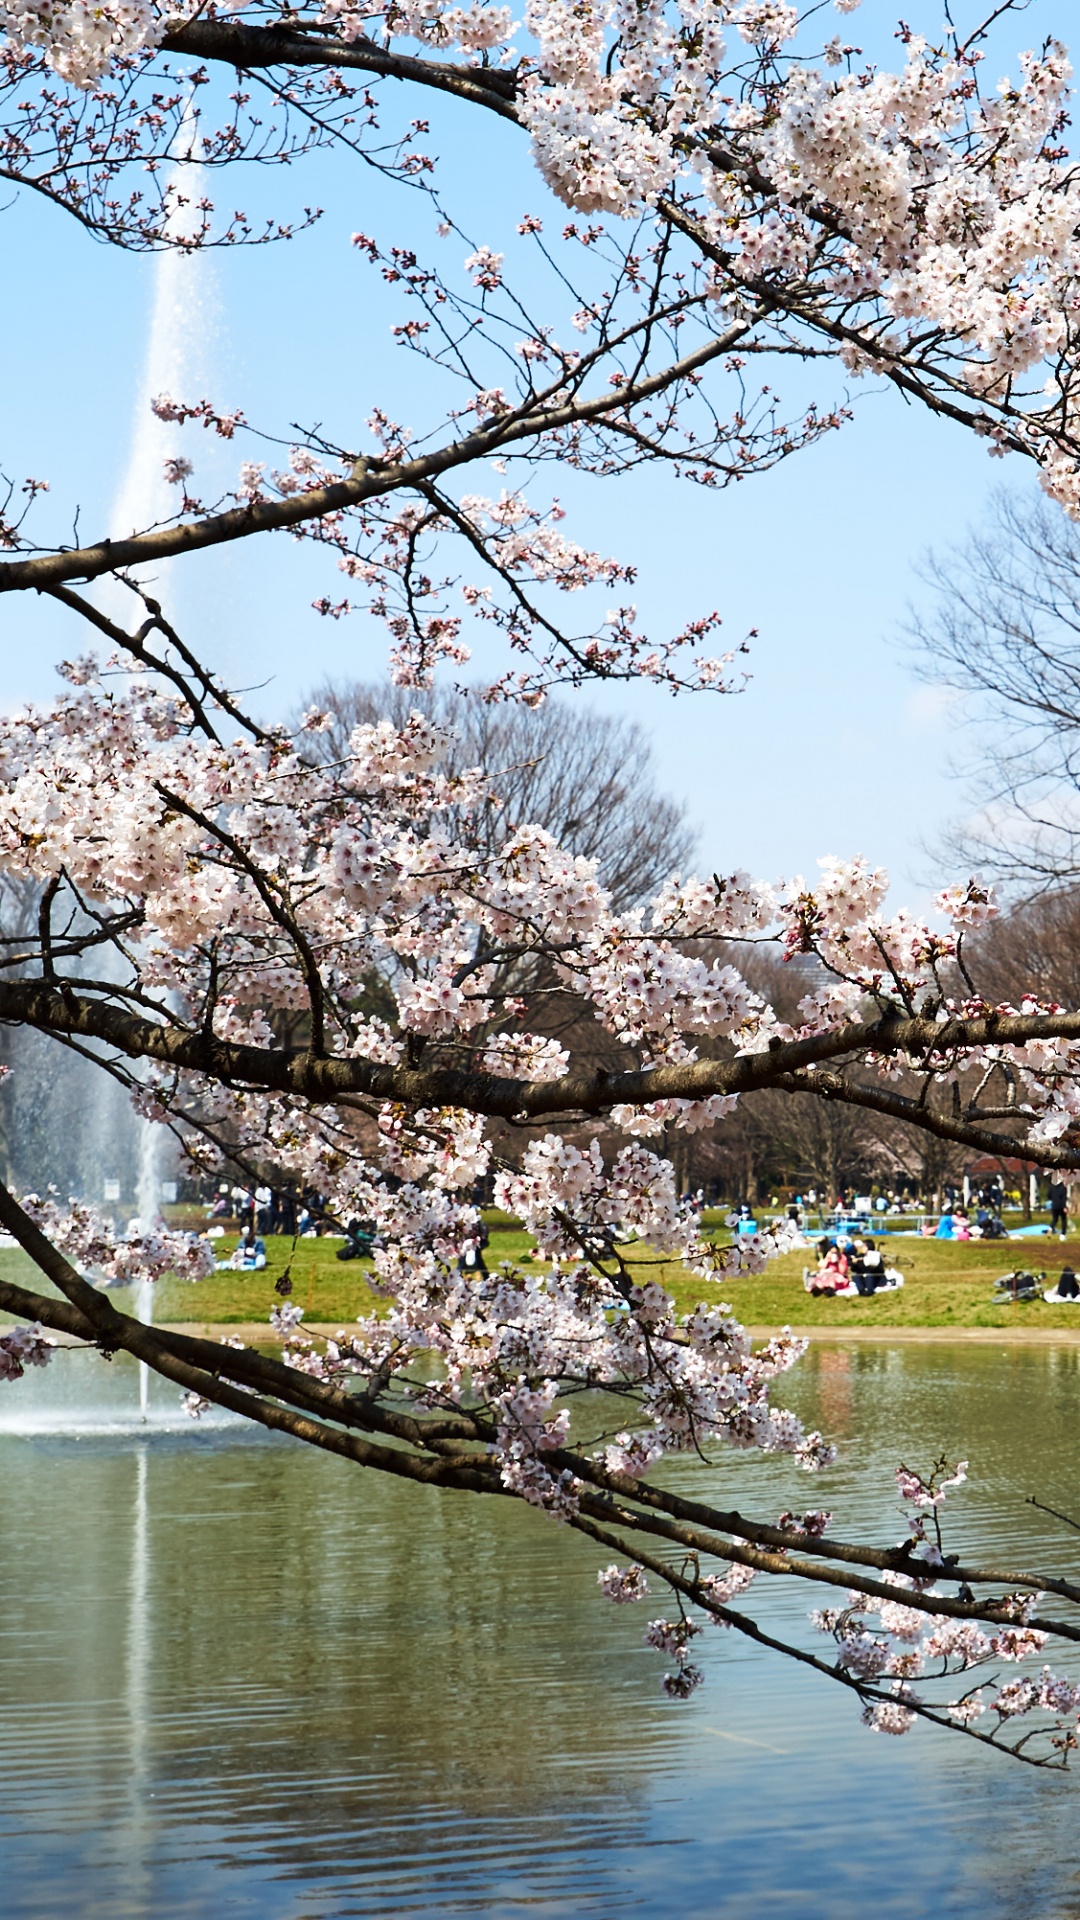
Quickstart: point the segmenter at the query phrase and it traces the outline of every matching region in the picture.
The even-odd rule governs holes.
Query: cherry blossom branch
[[[770,1634],[749,1616],[739,1610],[719,1603],[707,1584],[698,1576],[675,1567],[635,1547],[637,1563],[662,1580],[672,1591],[702,1608],[713,1621],[736,1631],[758,1645],[778,1654],[853,1692],[862,1701],[894,1707],[895,1696],[851,1674],[838,1664],[831,1664],[795,1644]],[[914,1715],[951,1732],[962,1732],[989,1747],[1047,1770],[1064,1771],[1068,1764],[1068,1750],[1049,1756],[1033,1756],[1026,1751],[1024,1741],[1013,1745],[956,1719],[923,1701],[905,1694],[904,1705]],[[628,1550],[618,1535],[580,1515],[572,1517],[568,1524],[610,1551],[626,1554]]]
[[[401,491],[419,488],[424,482],[528,440],[544,438],[567,427],[603,420],[658,394],[731,351],[753,322],[742,322],[659,371],[640,380],[633,389],[620,389],[564,405],[553,404],[509,414],[430,454],[393,464],[360,458],[348,478],[275,500],[259,497],[240,507],[118,540],[105,540],[84,548],[59,550],[0,564],[0,592],[47,588],[71,580],[88,580],[164,558],[176,557],[261,533],[296,527]]]
[[[274,922],[286,932],[299,957],[307,989],[311,1028],[310,1053],[318,1058],[324,1054],[326,1041],[324,984],[315,955],[288,901],[284,888],[261,869],[236,838],[218,822],[213,821],[182,797],[156,781],[155,790],[166,804],[189,819],[230,853],[242,871],[247,875]]]
[[[849,1024],[831,1031],[775,1043],[764,1053],[621,1071],[592,1070],[534,1082],[443,1067],[416,1068],[342,1056],[321,1057],[310,1048],[272,1049],[236,1043],[170,1021],[151,1022],[66,984],[62,992],[43,981],[0,982],[0,1019],[23,1023],[39,1030],[106,1041],[128,1055],[217,1078],[229,1085],[246,1085],[326,1104],[351,1093],[418,1107],[458,1107],[495,1118],[533,1120],[559,1115],[603,1115],[616,1106],[752,1092],[777,1086],[790,1091],[815,1091],[800,1076],[819,1062],[846,1056],[932,1055],[940,1059],[986,1047],[1023,1046],[1034,1041],[1080,1038],[1080,1013],[990,1014],[938,1021],[918,1017]],[[837,1080],[820,1083],[823,1096],[872,1106],[940,1135],[1015,1153],[1020,1142],[935,1113],[904,1097]],[[1025,1155],[1045,1166],[1080,1165],[1080,1146],[1023,1142]]]
[[[520,120],[513,99],[518,83],[512,71],[472,66],[458,67],[403,54],[362,38],[350,41],[276,25],[253,25],[229,20],[193,19],[171,27],[161,43],[163,51],[190,55],[246,71],[277,66],[300,68],[312,66],[366,72],[442,91],[486,108],[516,124]]]
[[[461,1443],[490,1443],[491,1427],[466,1414],[414,1416],[380,1406],[366,1394],[348,1394],[254,1350],[146,1325],[121,1311],[80,1276],[6,1188],[0,1183],[0,1222],[65,1297],[60,1301],[0,1279],[0,1310],[30,1318],[111,1352],[124,1350],[187,1389],[209,1394],[213,1382],[229,1391],[229,1383],[302,1401],[333,1422],[378,1431],[419,1450],[453,1448],[439,1455],[444,1472],[463,1469],[468,1480],[446,1482],[502,1494],[494,1464],[482,1455],[461,1455]],[[898,1589],[857,1570],[865,1566],[908,1572],[923,1569],[908,1547],[880,1550],[820,1537],[812,1542],[817,1557],[842,1564],[836,1569],[792,1554],[808,1537],[797,1530],[764,1524],[680,1498],[608,1469],[572,1449],[558,1448],[550,1459],[599,1489],[598,1501],[583,1490],[580,1509],[623,1529],[657,1535],[695,1554],[783,1577],[857,1590],[864,1595],[893,1601]],[[962,1565],[955,1559],[948,1564],[948,1579],[959,1585],[1000,1583],[1057,1592],[1069,1600],[1080,1600],[1080,1588],[1042,1574]],[[981,1603],[904,1589],[904,1605],[927,1613],[1007,1624],[1015,1615],[994,1602]],[[421,1478],[407,1465],[411,1457],[377,1448],[349,1453],[357,1463]],[[1030,1626],[1080,1643],[1080,1625],[1030,1616]],[[266,1407],[250,1412],[248,1400],[212,1393],[218,1404],[260,1420]],[[769,1552],[721,1537],[721,1529],[775,1547]],[[643,1513],[627,1506],[626,1497],[653,1508]],[[625,1542],[612,1536],[608,1543],[625,1552]],[[306,1430],[288,1429],[304,1440],[313,1438]],[[331,1444],[326,1435],[314,1444]]]
[[[161,605],[137,581],[124,581],[147,608],[147,617],[134,634],[108,617],[90,601],[67,586],[55,585],[43,589],[51,598],[63,604],[134,659],[171,682],[185,699],[201,731],[210,739],[219,739],[207,710],[210,703],[239,723],[255,740],[267,741],[267,733],[238,706],[230,693],[194,654],[164,615]],[[164,654],[152,652],[145,643],[155,630],[176,651],[187,671],[182,673]]]

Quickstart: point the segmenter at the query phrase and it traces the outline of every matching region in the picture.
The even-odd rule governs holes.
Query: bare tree
[[[896,1162],[888,1144],[896,1130],[890,1121],[839,1100],[816,1100],[809,1094],[767,1090],[741,1103],[742,1110],[734,1118],[733,1141],[738,1138],[745,1164],[744,1191],[750,1198],[762,1182],[811,1183],[826,1191],[830,1200],[850,1184],[869,1183],[875,1172]],[[825,981],[825,971],[807,955],[785,962],[770,950],[746,945],[739,950],[740,971],[785,1020],[795,1023],[800,1019],[799,1001]],[[858,1078],[848,1070],[844,1079]]]
[[[1026,993],[1045,1002],[1071,1003],[1080,985],[1080,888],[1067,888],[1017,902],[980,931],[970,943],[970,956],[985,993],[995,1001],[1019,1004]]]
[[[965,774],[976,805],[975,814],[953,837],[960,854],[1026,891],[1080,879],[1080,528],[1049,501],[1002,494],[996,500],[989,523],[960,549],[931,559],[925,572],[939,594],[934,610],[911,624],[920,670],[927,681],[955,691],[975,732],[977,744]]]
[[[598,861],[599,875],[620,911],[654,894],[668,874],[684,867],[693,854],[696,837],[679,802],[656,792],[652,748],[639,725],[585,708],[551,700],[536,708],[490,704],[476,691],[449,688],[421,689],[328,680],[314,689],[308,702],[334,717],[332,726],[317,739],[327,757],[343,758],[353,727],[386,718],[400,727],[416,709],[454,733],[444,764],[448,774],[479,766],[490,776],[497,803],[477,812],[469,827],[485,850],[493,849],[513,826],[527,822],[545,827],[568,851]]]

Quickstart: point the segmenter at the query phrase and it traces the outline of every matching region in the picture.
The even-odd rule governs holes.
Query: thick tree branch
[[[347,42],[335,38],[278,27],[200,19],[176,25],[162,40],[162,50],[218,62],[249,71],[278,66],[331,68],[365,72],[447,92],[517,123],[518,117],[514,99],[517,89],[516,73],[504,69],[453,66],[391,51],[363,38]]]
[[[928,1055],[946,1064],[953,1055],[973,1048],[1019,1046],[1044,1038],[1080,1039],[1080,1011],[1030,1015],[990,1014],[942,1022],[922,1017],[858,1023],[773,1046],[763,1053],[629,1071],[581,1070],[550,1081],[532,1081],[436,1066],[426,1069],[383,1064],[350,1057],[319,1057],[307,1049],[271,1049],[225,1042],[210,1032],[148,1020],[108,1001],[40,980],[0,982],[0,1020],[52,1033],[101,1040],[128,1055],[211,1076],[226,1084],[247,1086],[327,1104],[352,1093],[415,1107],[460,1107],[481,1115],[523,1121],[568,1114],[601,1115],[614,1105],[751,1092],[772,1087],[792,1088],[791,1077],[823,1063],[854,1055]],[[1035,1146],[1009,1138],[1007,1147],[1047,1166],[1080,1166],[1080,1145],[1051,1143]],[[998,1153],[1004,1138],[961,1122],[932,1115],[931,1131],[980,1145],[991,1138]],[[880,1107],[925,1127],[927,1109],[912,1113],[904,1103]],[[882,1091],[883,1102],[901,1099]],[[849,1097],[831,1088],[830,1097]]]

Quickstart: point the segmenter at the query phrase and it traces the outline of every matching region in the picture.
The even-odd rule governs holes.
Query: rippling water
[[[926,1914],[997,1920],[1080,1920],[1079,1787],[920,1728],[900,1742],[866,1733],[849,1698],[718,1630],[705,1637],[706,1685],[689,1704],[668,1703],[657,1690],[663,1662],[640,1646],[649,1607],[612,1608],[596,1595],[597,1550],[525,1509],[388,1483],[287,1443],[251,1442],[242,1427],[177,1425],[174,1394],[163,1388],[149,1433],[132,1431],[133,1370],[74,1354],[4,1393],[0,1416],[6,1550],[0,1563],[0,1911],[10,1920],[151,1920],[482,1914],[500,1920],[627,1914],[638,1920],[754,1915],[802,1920],[882,1920]],[[924,1465],[938,1448],[971,1456],[974,1487],[957,1501],[953,1547],[1080,1574],[1080,1541],[1023,1503],[1028,1493],[1080,1513],[1075,1461],[1080,1420],[1080,1354],[1062,1349],[820,1348],[799,1370],[786,1397],[840,1440],[845,1456],[825,1480],[812,1481],[784,1463],[728,1456],[717,1468],[680,1463],[679,1485],[762,1514],[823,1500],[849,1537],[899,1538],[890,1474],[898,1458]],[[807,1596],[774,1583],[757,1607],[770,1624],[799,1631]]]

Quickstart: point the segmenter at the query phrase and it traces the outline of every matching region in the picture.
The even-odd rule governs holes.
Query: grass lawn
[[[771,1263],[765,1273],[713,1283],[700,1281],[643,1250],[634,1265],[638,1278],[659,1278],[673,1293],[680,1311],[690,1310],[698,1300],[726,1301],[745,1324],[757,1327],[795,1326],[881,1328],[1072,1328],[1080,1331],[1080,1308],[1045,1303],[993,1304],[991,1296],[993,1278],[1015,1266],[1048,1270],[1048,1286],[1065,1261],[1080,1262],[1080,1236],[1064,1245],[1048,1238],[981,1245],[898,1238],[883,1242],[889,1262],[905,1272],[905,1289],[882,1297],[838,1300],[810,1297],[802,1287],[802,1268],[813,1261],[811,1251],[793,1253]],[[366,1281],[367,1262],[338,1262],[338,1239],[304,1239],[295,1248],[287,1238],[267,1238],[268,1267],[257,1273],[222,1272],[195,1284],[164,1280],[155,1291],[155,1318],[160,1322],[263,1323],[280,1297],[273,1286],[291,1258],[292,1301],[304,1308],[307,1321],[346,1325],[378,1304]],[[532,1240],[524,1231],[492,1220],[488,1265],[504,1260],[523,1262]],[[0,1275],[36,1287],[42,1284],[28,1260],[17,1250],[1,1250]],[[219,1258],[227,1258],[235,1243],[235,1235],[218,1241]],[[117,1291],[117,1305],[128,1305],[126,1293]]]
[[[981,1244],[898,1238],[879,1241],[887,1262],[905,1274],[905,1288],[882,1296],[850,1299],[814,1298],[803,1290],[803,1265],[814,1265],[812,1250],[782,1256],[759,1275],[725,1281],[719,1291],[743,1322],[754,1327],[773,1327],[784,1324],[821,1327],[1038,1328],[1070,1327],[1080,1331],[1080,1306],[1044,1303],[995,1304],[992,1299],[993,1279],[1016,1268],[1047,1272],[1049,1287],[1066,1261],[1080,1265],[1080,1235],[1072,1244],[1046,1238]],[[698,1287],[673,1274],[669,1283],[680,1304],[691,1305]]]

